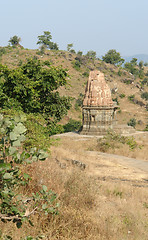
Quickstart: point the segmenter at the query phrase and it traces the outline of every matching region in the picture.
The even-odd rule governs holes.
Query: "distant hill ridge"
[[[134,54],[136,55],[128,56],[123,56],[123,57],[125,60],[125,62],[129,62],[133,59],[131,58],[136,58],[139,60],[136,62],[140,63],[138,62],[143,61],[145,64],[147,62],[148,64],[148,54]]]

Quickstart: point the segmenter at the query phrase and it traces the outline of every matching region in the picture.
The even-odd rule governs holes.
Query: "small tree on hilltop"
[[[12,46],[16,46],[20,43],[21,39],[21,38],[15,35],[16,36],[11,37],[9,41],[8,41]]]
[[[67,44],[67,51],[71,53],[76,53],[74,49],[73,48],[73,43],[69,44]]]
[[[96,52],[91,50],[87,52],[86,56],[89,58],[95,59],[96,57]]]
[[[48,31],[44,31],[44,34],[39,36],[38,35],[38,40],[37,44],[38,44],[44,47],[45,48],[47,48],[53,50],[57,50],[59,49],[57,43],[55,43],[51,41],[52,37],[50,32]]]
[[[122,65],[122,62],[123,64],[125,60],[122,58],[121,57],[120,53],[115,50],[116,49],[112,49],[108,51],[105,55],[105,56],[102,57],[103,61],[106,61],[104,62],[116,65]]]

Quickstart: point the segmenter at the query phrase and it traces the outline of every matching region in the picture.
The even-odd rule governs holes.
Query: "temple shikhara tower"
[[[116,104],[112,101],[111,92],[109,87],[105,81],[104,74],[101,72],[96,70],[90,72],[89,77],[86,88],[85,95],[83,102],[83,107],[82,111],[83,117],[83,127],[81,133],[81,134],[92,135],[104,135],[108,130],[109,129],[113,129],[116,124],[116,109],[118,108]]]

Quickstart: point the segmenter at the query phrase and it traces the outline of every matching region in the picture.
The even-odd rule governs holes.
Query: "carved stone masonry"
[[[110,127],[112,130],[116,124],[116,120],[115,115],[117,107],[118,108],[116,104],[112,101],[110,88],[109,87],[105,81],[103,73],[99,71],[95,70],[90,72],[89,77],[86,88],[85,95],[83,102],[82,115],[83,113],[83,127],[81,133],[81,134],[92,135],[104,135]]]

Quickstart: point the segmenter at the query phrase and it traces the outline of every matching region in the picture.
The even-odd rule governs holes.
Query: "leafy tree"
[[[91,50],[87,52],[86,56],[89,58],[95,59],[96,57],[96,52]]]
[[[5,108],[12,108],[21,109],[27,113],[40,113],[44,115],[46,119],[49,119],[56,122],[60,120],[70,107],[70,98],[64,96],[60,97],[59,93],[57,90],[60,86],[64,86],[67,82],[66,78],[68,73],[61,67],[55,67],[51,65],[48,61],[42,62],[38,60],[34,59],[29,59],[26,63],[19,67],[15,69],[10,69],[6,66],[0,65],[0,107]]]
[[[131,73],[135,75],[139,74],[138,73],[137,64],[137,58],[133,58],[130,62],[126,62],[124,65],[125,69],[126,69]]]
[[[38,44],[45,47],[46,48],[53,50],[58,50],[59,49],[57,43],[55,43],[51,41],[52,37],[50,32],[48,31],[44,31],[44,34],[39,36],[38,35],[38,40],[37,44]]]
[[[70,52],[73,47],[73,43],[69,44],[67,44],[67,51]]]
[[[11,38],[10,39],[8,42],[13,46],[16,46],[20,43],[21,39],[21,38],[15,35],[16,36],[14,36]]]
[[[69,44],[67,44],[67,51],[71,53],[76,53],[76,52],[73,48],[73,43]]]
[[[83,52],[82,51],[78,51],[77,54],[78,55],[82,56],[83,54]]]
[[[145,61],[144,66],[148,66],[148,62],[146,62]]]
[[[139,68],[142,69],[143,69],[144,63],[145,62],[141,61],[139,63]]]
[[[126,69],[131,73],[136,76],[137,76],[142,79],[144,76],[143,61],[139,62],[139,64],[138,66],[137,59],[138,58],[133,58],[130,62],[126,62],[124,65],[125,69]]]
[[[102,57],[103,61],[106,61],[104,62],[112,64],[117,65],[122,65],[123,64],[125,60],[122,58],[121,59],[120,53],[115,50],[116,49],[112,49],[108,51],[105,55],[105,56]]]
[[[130,61],[134,66],[137,66],[137,60],[139,59],[135,58],[131,58],[133,59]]]

